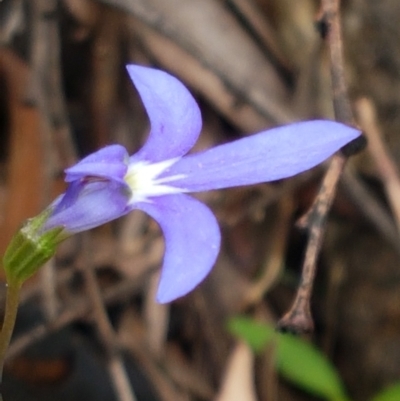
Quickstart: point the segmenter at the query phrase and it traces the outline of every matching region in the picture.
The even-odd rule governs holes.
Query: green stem
[[[10,280],[7,285],[6,303],[5,308],[5,313],[2,327],[0,333],[0,383],[2,382],[2,378],[5,356],[7,350],[9,346],[15,323],[19,304],[19,296],[21,287],[21,283],[18,281]],[[0,401],[2,399],[0,393]]]

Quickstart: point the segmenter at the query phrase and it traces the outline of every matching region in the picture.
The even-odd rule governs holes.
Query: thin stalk
[[[19,303],[19,299],[21,286],[21,283],[13,280],[7,284],[6,302],[4,318],[2,327],[0,333],[0,383],[2,379],[4,363],[6,352],[9,346],[11,338],[15,324]],[[0,401],[3,399],[0,393]]]

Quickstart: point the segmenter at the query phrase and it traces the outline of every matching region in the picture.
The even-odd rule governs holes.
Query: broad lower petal
[[[186,294],[193,289],[207,276],[214,264],[220,249],[220,232],[215,216],[204,204],[193,198],[182,194],[176,194],[154,198],[151,203],[139,203],[136,207],[147,213],[157,221],[160,226],[165,238],[165,253],[157,297],[158,301],[163,303],[171,301]]]
[[[43,226],[43,231],[49,230],[56,227],[64,227],[66,234],[73,234],[93,228],[120,217],[129,211],[127,206],[130,195],[129,189],[125,185],[115,181],[99,180],[77,181],[70,184],[65,194],[59,197],[50,207],[53,211],[49,218]]]
[[[307,170],[322,162],[348,143],[360,135],[360,131],[337,122],[318,120],[296,123],[268,130],[227,144],[218,146],[209,150],[182,158],[159,176],[159,180],[166,180],[170,186],[177,187],[186,192],[194,192],[260,183],[286,178]]]
[[[131,157],[131,162],[143,161],[156,162],[181,156],[187,153],[196,142],[201,130],[202,122],[199,108],[195,100],[183,84],[174,77],[165,72],[150,68],[133,65],[128,65],[127,70],[142,100],[150,120],[151,130],[146,143],[139,151]]]
[[[94,176],[112,179],[122,179],[126,173],[129,160],[129,154],[123,146],[119,145],[110,145],[95,152],[86,157],[73,166],[65,170],[66,176],[64,181],[69,182],[88,176]]]

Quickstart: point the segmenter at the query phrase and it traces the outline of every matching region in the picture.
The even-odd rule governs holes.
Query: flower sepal
[[[51,213],[51,209],[48,209],[39,215],[33,218],[29,219],[13,237],[3,257],[3,266],[6,274],[7,282],[12,282],[21,284],[30,277],[45,263],[55,254],[58,244],[66,238],[63,226],[44,231],[41,229]]]

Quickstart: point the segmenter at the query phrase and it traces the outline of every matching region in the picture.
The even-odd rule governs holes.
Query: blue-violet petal
[[[157,300],[163,303],[171,301],[186,294],[197,286],[206,276],[210,271],[214,264],[220,249],[220,231],[215,217],[208,207],[199,201],[189,196],[182,194],[175,194],[154,198],[151,203],[144,202],[135,206],[154,218],[160,226],[165,238],[165,254],[157,296]]]
[[[275,128],[194,154],[181,159],[160,175],[161,180],[169,177],[169,185],[180,188],[186,192],[196,192],[272,181],[289,177],[309,169],[324,161],[346,144],[360,135],[360,131],[337,122],[318,120],[296,123]]]
[[[49,230],[56,227],[64,227],[66,233],[72,234],[91,229],[118,218],[130,211],[127,206],[130,195],[129,189],[126,185],[116,181],[112,181],[87,178],[87,179],[72,182],[68,187],[66,193],[55,200],[49,207],[53,210],[49,218],[43,226],[43,231]]]
[[[196,142],[201,130],[202,122],[200,111],[196,102],[190,93],[182,83],[174,77],[163,71],[134,65],[128,65],[127,70],[142,100],[150,120],[151,130],[147,141],[141,149],[131,157],[131,162],[144,161],[157,162],[182,156],[188,152]]]
[[[75,165],[65,170],[66,175],[65,180],[66,182],[70,182],[89,176],[94,176],[106,178],[113,180],[121,180],[125,176],[129,159],[129,155],[124,147],[120,145],[110,145],[95,152],[89,155],[80,161]]]

